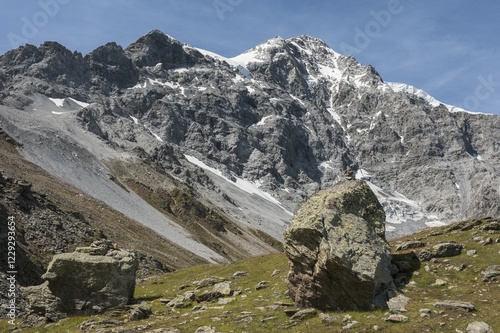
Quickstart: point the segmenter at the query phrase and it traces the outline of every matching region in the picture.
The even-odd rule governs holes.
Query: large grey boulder
[[[363,310],[377,307],[387,308],[388,291],[394,288],[393,280],[390,273],[391,257],[390,249],[384,237],[385,214],[375,195],[364,181],[347,179],[339,182],[330,188],[316,193],[297,210],[290,225],[285,232],[284,249],[290,263],[288,282],[289,292],[298,307],[312,307],[325,310]]]
[[[70,314],[91,314],[100,313],[109,308],[126,305],[132,300],[135,287],[135,283],[137,264],[135,253],[124,250],[110,248],[105,253],[97,254],[90,250],[104,247],[95,246],[87,248],[80,248],[75,252],[55,255],[48,267],[46,273],[42,276],[46,281],[44,285],[24,288],[22,292],[34,313],[44,316],[48,313],[56,312]]]

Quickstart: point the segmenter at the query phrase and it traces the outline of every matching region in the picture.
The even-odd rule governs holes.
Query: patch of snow
[[[402,83],[387,82],[385,85],[390,88],[395,92],[405,92],[416,96],[422,98],[430,103],[434,107],[438,106],[442,103],[422,90],[410,85]]]
[[[242,62],[238,61],[233,58],[227,58],[225,57],[210,51],[199,48],[194,48],[204,55],[225,62],[231,66],[232,67],[238,70],[246,79],[251,80],[252,80],[252,76],[251,74]]]
[[[255,92],[256,90],[252,87],[248,85],[246,87],[249,93],[251,93],[251,94]]]
[[[372,175],[367,171],[361,168],[359,168],[356,173],[355,177],[356,179],[368,181],[372,179]]]
[[[63,113],[65,112],[60,112],[52,111],[52,114],[59,115],[65,114]]]
[[[148,80],[151,85],[156,85],[154,84],[160,85],[165,87],[169,87],[173,89],[175,89],[179,87],[179,84],[172,82],[163,82],[157,79],[154,79],[148,78]]]
[[[439,221],[428,221],[430,222],[425,222],[425,225],[429,227],[437,227],[446,225],[446,223]]]
[[[395,92],[405,92],[414,95],[423,99],[433,106],[436,107],[442,104],[451,112],[464,112],[472,114],[479,114],[488,115],[487,113],[475,112],[463,109],[459,107],[444,103],[436,99],[423,90],[407,84],[402,83],[387,82],[382,85],[384,91],[388,88]]]
[[[257,184],[253,182],[248,181],[244,179],[236,177],[236,185],[241,189],[251,194],[255,194],[262,197],[263,198],[274,203],[274,204],[281,205],[281,202],[280,202],[274,198],[269,194],[261,190]]]
[[[298,102],[303,106],[305,106],[305,104],[301,99],[296,96],[292,95],[294,94],[289,94],[292,98],[293,99]]]
[[[75,99],[71,98],[68,98],[77,104],[84,108],[90,105],[89,103],[79,101]]]
[[[348,81],[354,83],[354,84],[357,88],[366,87],[370,85],[362,79],[368,74],[364,73],[362,74],[360,74],[352,76],[348,78]],[[361,94],[359,92],[358,94],[358,98],[360,98]]]
[[[314,86],[317,82],[318,84],[318,79],[312,75],[307,75],[306,74],[305,79],[309,87]]]
[[[132,116],[128,116],[134,121],[135,124],[139,124],[139,120],[135,117]]]
[[[229,59],[232,61],[245,68],[250,63],[261,63],[265,61],[261,59],[262,55],[258,50],[254,49],[253,49],[234,57]]]
[[[330,67],[332,66],[327,66],[320,64],[318,64],[319,70],[322,76],[323,76],[334,79],[338,81],[340,81],[342,77],[342,73],[338,70],[335,68]]]
[[[342,124],[340,115],[332,108],[327,108],[327,110],[332,117],[341,127],[345,132],[346,130],[346,129]]]
[[[148,129],[149,131],[158,141],[163,142],[164,142],[161,137],[152,131]]]
[[[205,170],[207,170],[221,177],[225,178],[227,177],[223,176],[222,172],[217,169],[211,167],[206,164],[200,160],[190,155],[183,154],[185,155],[183,156],[191,163],[196,165],[201,168]]]
[[[229,64],[230,59],[227,58],[216,53],[203,49],[195,47],[195,49],[205,56],[208,56],[215,59],[228,62]]]
[[[140,83],[140,82],[138,83],[134,86],[126,89],[129,89],[127,90],[135,89],[146,88],[147,86],[147,82]]]
[[[263,191],[259,187],[259,182],[252,182],[239,177],[233,176],[236,180],[235,182],[224,176],[221,171],[215,168],[209,166],[202,161],[192,156],[184,154],[185,158],[191,163],[196,165],[203,169],[211,172],[221,177],[227,181],[232,183],[242,190],[250,194],[254,194],[259,196],[270,202],[277,205],[290,215],[293,215],[293,213],[289,211],[282,206],[280,201],[277,200],[269,194]]]
[[[374,184],[370,181],[366,181],[369,186],[375,194],[382,205],[386,214],[386,231],[389,232],[397,232],[398,229],[404,229],[404,227],[395,228],[394,226],[388,226],[387,224],[398,225],[405,223],[412,223],[412,229],[418,230],[424,228],[424,226],[428,227],[441,226],[446,224],[441,222],[437,216],[425,214],[421,206],[416,202],[395,191],[393,192],[387,191]]]
[[[66,109],[71,108],[72,108],[72,105],[68,104],[68,102],[72,102],[83,108],[88,106],[91,104],[84,102],[82,102],[70,97],[66,98],[49,98],[49,100],[53,103],[59,108],[65,108],[65,102],[66,104]]]
[[[294,45],[298,48],[305,53],[312,56],[313,52],[312,50],[301,47],[299,44],[294,41],[290,43]]]
[[[320,164],[320,168],[321,167],[325,169],[329,169],[334,170],[334,168],[333,168],[331,160],[327,161],[325,161]]]
[[[376,122],[375,124],[376,119],[382,115],[382,112],[380,111],[378,112],[373,116],[371,121],[369,130],[371,131],[372,130],[376,127]]]
[[[260,126],[265,125],[266,120],[272,117],[272,115],[268,115],[270,116],[266,116],[262,117],[262,118],[259,122],[254,125],[256,126]]]
[[[383,205],[386,212],[386,218],[387,222],[395,224],[400,224],[409,218],[416,219],[418,214],[423,216],[420,206],[415,202],[396,192],[392,193],[388,192],[377,186],[369,181],[366,182],[372,190],[376,195],[381,204]]]
[[[316,136],[314,131],[309,127],[307,125],[303,125],[303,126],[307,131],[311,133],[311,135]]]
[[[62,108],[64,104],[65,99],[63,98],[64,99],[53,98],[49,98],[49,100],[51,100],[57,107]]]
[[[231,81],[237,84],[237,83],[245,81],[242,77],[237,75],[236,77],[235,75],[235,77],[231,79]]]

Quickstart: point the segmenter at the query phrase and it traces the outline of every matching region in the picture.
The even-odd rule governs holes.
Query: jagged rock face
[[[174,69],[180,67],[189,67],[204,60],[203,54],[191,48],[185,50],[183,44],[173,39],[159,31],[155,30],[142,37],[134,43],[127,47],[126,51],[133,63],[140,68],[148,66],[155,66],[159,64],[165,69]]]
[[[91,74],[90,81],[93,85],[100,86],[103,91],[110,91],[113,87],[122,88],[126,88],[136,83],[139,77],[139,72],[130,59],[126,55],[122,47],[119,46],[115,43],[109,43],[104,46],[98,48],[85,57],[85,60],[88,64]]]
[[[42,278],[47,281],[39,286],[22,288],[22,294],[27,300],[32,311],[42,314],[57,312],[67,314],[91,314],[100,313],[113,307],[126,305],[132,300],[135,287],[137,260],[134,253],[123,250],[110,250],[104,249],[105,255],[94,254],[101,248],[90,247],[78,249],[74,252],[55,255]]]
[[[390,249],[384,238],[384,231],[385,214],[375,195],[363,181],[355,180],[343,180],[333,186],[314,195],[297,210],[291,223],[285,232],[284,249],[290,263],[288,278],[289,293],[298,307],[312,307],[327,310],[364,310],[376,307],[386,307],[388,288],[394,288],[393,281],[390,273],[391,259]]]
[[[360,64],[353,58],[336,53],[320,40],[305,35],[289,39],[274,38],[232,59],[215,56],[181,43],[158,31],[152,31],[124,49],[112,42],[83,57],[51,42],[38,48],[28,45],[0,56],[0,103],[22,110],[31,110],[39,95],[58,98],[71,97],[91,104],[75,114],[81,126],[100,138],[109,146],[142,158],[156,167],[195,187],[217,204],[234,201],[235,197],[225,193],[229,200],[220,200],[223,190],[191,179],[185,154],[194,156],[230,179],[240,178],[253,183],[282,204],[287,210],[292,211],[306,198],[320,189],[330,187],[348,165],[358,172],[356,177],[365,179],[376,193],[386,212],[389,225],[387,232],[392,237],[444,222],[487,215],[500,216],[500,189],[498,185],[500,154],[500,116],[464,113],[438,103],[427,96],[384,82],[373,67]],[[257,224],[262,224],[259,212],[240,213],[229,204],[223,207],[242,220],[249,216]],[[263,218],[264,224],[273,224],[272,219]]]

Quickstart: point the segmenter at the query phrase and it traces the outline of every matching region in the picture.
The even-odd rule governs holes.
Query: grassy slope
[[[465,245],[465,251],[459,256],[422,263],[412,275],[410,282],[403,291],[410,300],[405,315],[410,319],[406,323],[391,323],[383,320],[387,315],[386,311],[328,313],[331,317],[339,317],[328,323],[323,323],[319,316],[296,323],[291,321],[284,313],[285,306],[275,307],[276,303],[289,303],[286,293],[287,260],[283,253],[252,258],[224,266],[210,265],[197,266],[142,281],[137,285],[135,297],[152,305],[154,316],[148,319],[123,324],[128,328],[145,328],[145,333],[160,328],[176,328],[183,332],[194,332],[199,326],[212,326],[221,332],[312,332],[339,332],[343,331],[362,332],[374,332],[374,325],[382,332],[454,332],[458,329],[464,331],[469,323],[475,321],[484,321],[491,325],[496,332],[500,332],[500,322],[497,317],[500,312],[500,285],[498,281],[491,283],[483,282],[480,272],[489,265],[500,264],[500,243],[482,245],[472,238],[479,236],[498,238],[498,231],[494,234],[478,228],[466,231],[450,231],[448,226],[438,229],[430,229],[390,243],[395,244],[403,240],[423,240],[427,247],[446,241],[455,241]],[[231,289],[243,291],[231,303],[224,305],[213,303],[207,303],[202,311],[192,311],[194,304],[186,309],[170,309],[159,301],[163,298],[170,298],[195,289],[195,282],[207,277],[216,276],[228,279],[237,271],[247,271],[250,275],[237,279],[231,280]],[[70,318],[59,323],[32,329],[26,329],[18,332],[82,332],[75,326],[80,322],[91,319],[98,322],[109,317],[105,315],[93,318]],[[473,312],[437,309],[432,303],[437,300],[458,300],[472,302],[477,310]],[[255,285],[262,280],[269,281],[269,288],[255,291]],[[242,317],[242,312],[251,312],[252,321],[248,322],[238,322]],[[432,311],[429,318],[421,318],[419,310],[427,307]],[[443,286],[433,285],[437,278],[445,280],[447,284]],[[449,268],[465,264],[467,268],[459,272]],[[341,328],[354,320],[359,322],[349,329]],[[468,256],[466,251],[472,249],[477,250],[477,256]],[[114,320],[125,320],[128,315],[119,314]],[[200,293],[212,287],[208,287],[195,291]],[[271,276],[275,270],[280,270],[279,274]],[[351,316],[350,321],[344,321],[345,316]],[[6,323],[2,322],[0,328],[6,328]],[[180,286],[186,287],[181,291]]]

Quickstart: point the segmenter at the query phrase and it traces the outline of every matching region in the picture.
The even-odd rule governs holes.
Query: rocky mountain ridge
[[[360,64],[353,58],[338,54],[321,41],[307,35],[288,39],[274,38],[236,57],[229,59],[186,45],[158,31],[152,31],[125,48],[111,42],[84,56],[51,41],[38,47],[27,45],[0,56],[0,115],[2,128],[24,146],[22,151],[26,158],[132,219],[144,224],[176,244],[210,261],[232,260],[229,252],[256,254],[273,251],[298,204],[316,191],[335,183],[348,165],[357,172],[357,177],[367,180],[386,210],[388,237],[407,234],[425,227],[471,217],[500,215],[499,199],[500,120],[498,116],[461,112],[384,82],[373,67]],[[221,239],[221,233],[196,223],[197,230],[203,230],[203,235],[193,231],[193,225],[182,224],[182,214],[176,219],[171,204],[182,205],[180,197],[161,195],[163,176],[173,183],[186,185],[188,196],[202,198],[204,208],[198,213],[209,217],[214,208],[235,226],[233,235],[242,235],[242,250]],[[142,173],[137,165],[147,165],[152,168]]]

